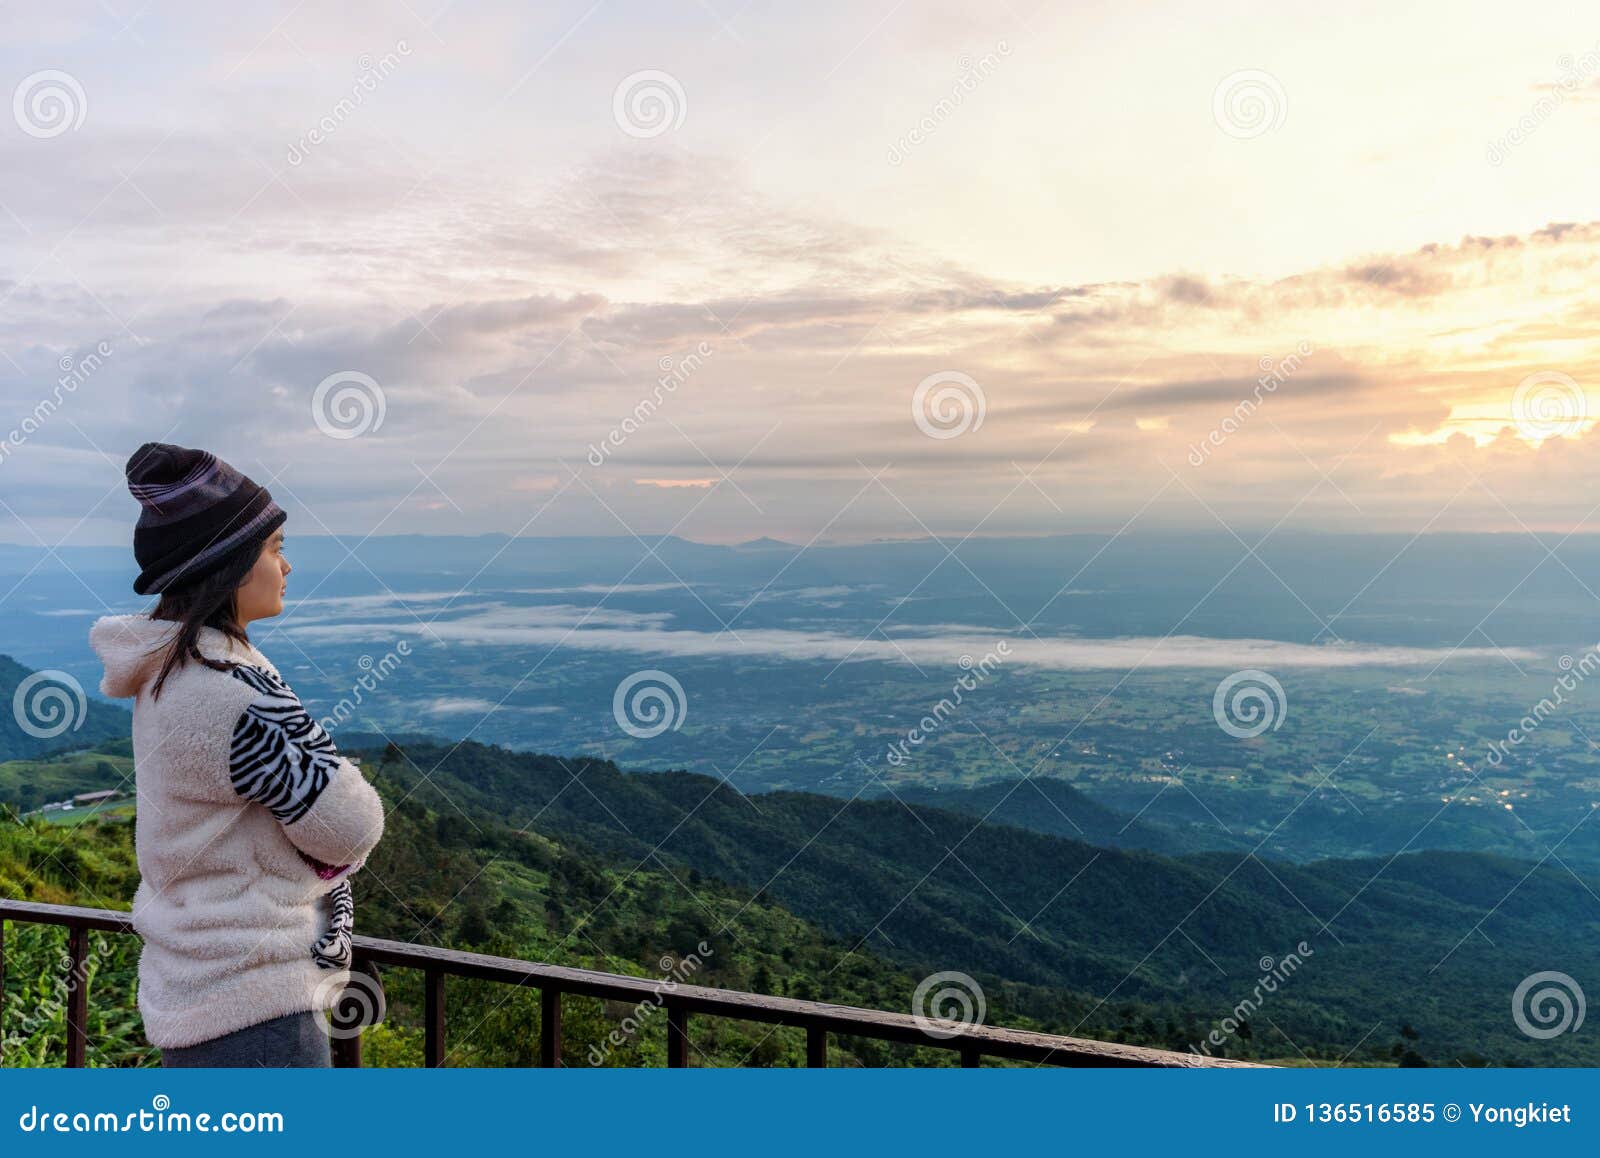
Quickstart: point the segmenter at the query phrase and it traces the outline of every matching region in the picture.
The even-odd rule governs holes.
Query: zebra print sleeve
[[[257,693],[253,702],[241,713],[234,727],[230,757],[230,778],[235,792],[268,808],[281,824],[289,824],[304,817],[327,786],[342,760],[325,730],[310,717],[296,695],[281,678],[263,668],[241,664],[230,673]]]
[[[352,963],[353,895],[349,880],[345,879],[327,894],[331,901],[331,912],[328,930],[313,947],[312,956],[318,966],[325,969],[348,969]]]

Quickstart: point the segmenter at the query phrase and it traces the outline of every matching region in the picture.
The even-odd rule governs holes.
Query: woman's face
[[[283,609],[287,575],[293,570],[283,553],[284,532],[280,527],[264,544],[256,563],[236,592],[236,616],[241,627],[253,621],[279,615]]]

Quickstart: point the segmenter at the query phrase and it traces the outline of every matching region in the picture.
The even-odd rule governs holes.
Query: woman
[[[350,977],[353,906],[349,881],[382,836],[384,815],[380,798],[354,763],[343,757],[246,633],[250,623],[281,614],[290,566],[283,553],[284,512],[264,489],[209,452],[147,442],[126,463],[128,487],[142,508],[134,534],[137,594],[159,594],[157,606],[143,614],[102,617],[91,627],[90,642],[106,666],[100,690],[111,697],[133,697],[133,741],[137,794],[136,850],[141,879],[133,903],[132,924],[143,940],[137,1000],[148,1040],[162,1051],[163,1066],[328,1066],[330,1055],[327,1015]]]

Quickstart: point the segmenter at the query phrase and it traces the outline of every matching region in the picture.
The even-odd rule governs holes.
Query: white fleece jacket
[[[134,697],[133,734],[137,805],[136,852],[141,878],[133,903],[132,924],[144,942],[139,965],[138,1004],[150,1044],[163,1049],[192,1045],[285,1014],[332,1007],[349,977],[353,908],[349,881],[382,836],[384,815],[380,798],[356,765],[341,755],[262,653],[206,626],[197,645],[206,656],[238,665],[224,672],[191,660],[169,675],[157,700],[149,692],[162,663],[162,644],[176,625],[141,615],[103,616],[91,627],[90,642],[106,667],[99,690],[111,697]]]

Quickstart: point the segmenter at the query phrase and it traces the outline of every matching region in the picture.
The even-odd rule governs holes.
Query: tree
[[[480,944],[490,939],[493,934],[493,929],[490,918],[481,901],[475,895],[466,902],[461,920],[457,930],[457,939],[462,942],[472,944]]]

